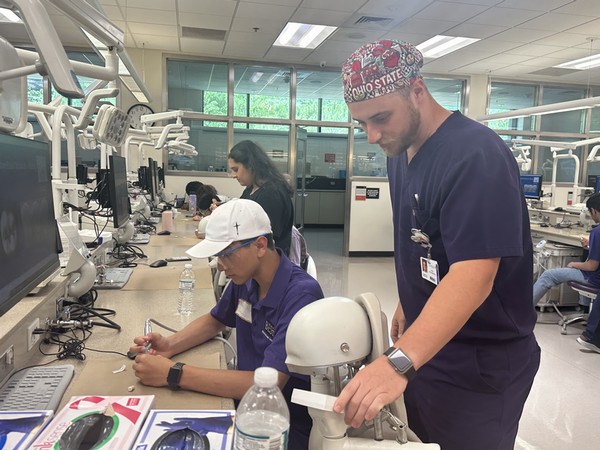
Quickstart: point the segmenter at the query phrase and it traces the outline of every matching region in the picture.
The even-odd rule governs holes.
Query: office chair
[[[581,321],[587,321],[594,301],[600,292],[600,288],[586,283],[582,283],[575,281],[567,281],[567,284],[581,295],[591,299],[588,313],[578,313],[566,315],[562,315],[558,309],[556,308],[560,318],[558,324],[561,325],[561,334],[567,334],[567,325]]]

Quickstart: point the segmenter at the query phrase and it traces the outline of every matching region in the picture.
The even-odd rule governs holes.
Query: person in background
[[[533,304],[535,306],[548,290],[555,286],[559,285],[568,281],[576,281],[589,284],[600,287],[600,227],[596,226],[592,230],[588,238],[582,236],[581,241],[582,248],[590,250],[586,262],[569,262],[566,268],[557,268],[544,271],[535,283],[533,289]],[[586,206],[592,219],[596,224],[600,222],[600,193],[595,193],[588,198],[586,202]],[[586,307],[589,306],[589,298],[580,295],[579,303]]]
[[[245,189],[240,198],[253,200],[261,205],[269,217],[272,225],[275,244],[282,249],[287,256],[290,250],[292,227],[294,223],[293,206],[291,199],[293,190],[265,152],[256,144],[248,139],[240,142],[233,147],[228,156],[228,163],[231,174]]]
[[[189,195],[194,194],[195,194],[199,187],[200,187],[204,184],[203,183],[199,181],[192,181],[188,183],[187,184],[185,188],[185,197],[184,202],[181,208],[181,209],[186,210],[190,209],[189,208]]]
[[[373,418],[381,408],[404,394],[409,427],[425,442],[436,442],[445,450],[513,450],[520,417],[540,362],[540,350],[533,333],[536,317],[532,304],[533,252],[526,203],[521,191],[519,168],[510,150],[498,135],[485,126],[442,107],[430,94],[420,73],[424,57],[412,44],[391,40],[383,40],[365,45],[352,54],[342,67],[344,97],[353,118],[364,130],[370,144],[378,144],[388,157],[388,174],[394,226],[394,252],[400,301],[391,322],[392,347],[360,371],[344,388],[334,404],[335,412],[345,411],[345,423],[356,427]],[[427,272],[421,262],[427,260]]]
[[[204,184],[198,188],[196,192],[196,199],[197,211],[192,220],[200,221],[204,217],[210,215],[215,208],[228,200],[227,196],[219,195],[215,187],[207,184]]]
[[[136,376],[147,386],[168,386],[174,389],[181,388],[239,400],[253,384],[253,371],[260,366],[274,367],[279,373],[279,384],[290,410],[289,450],[307,450],[312,421],[306,408],[290,401],[293,388],[311,390],[308,376],[290,373],[285,363],[286,358],[285,339],[289,322],[298,310],[310,303],[323,297],[323,293],[317,281],[302,269],[288,260],[282,251],[274,246],[269,218],[258,203],[245,199],[233,199],[216,209],[210,217],[206,231],[206,238],[188,251],[189,255],[197,258],[218,257],[218,269],[225,272],[231,280],[218,303],[210,312],[196,319],[179,332],[167,337],[155,332],[135,338],[130,351],[138,354],[133,365]],[[235,327],[238,359],[237,370],[225,370],[205,369],[188,365],[177,367],[173,357],[214,337],[227,327]],[[152,348],[145,354],[145,348],[149,343]]]

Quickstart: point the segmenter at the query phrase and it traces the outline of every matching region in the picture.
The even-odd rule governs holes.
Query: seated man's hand
[[[136,375],[144,385],[159,387],[168,385],[167,378],[170,369],[174,364],[174,362],[162,356],[141,353],[135,358],[135,362],[132,367]]]
[[[585,249],[589,249],[589,239],[583,236],[582,236],[580,240],[581,244],[581,246]]]
[[[146,349],[149,343],[151,344],[148,353],[152,355],[160,355],[168,358],[172,355],[169,353],[170,347],[168,340],[159,333],[152,332],[145,336],[139,336],[133,339],[135,345],[129,348],[129,352],[134,353],[146,353]]]

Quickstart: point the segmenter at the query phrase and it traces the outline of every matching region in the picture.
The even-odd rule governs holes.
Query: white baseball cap
[[[252,200],[242,199],[233,199],[220,206],[213,211],[207,224],[204,240],[186,251],[188,255],[198,258],[206,258],[219,253],[234,242],[255,238],[265,234],[272,233],[270,221],[266,213],[260,205]]]

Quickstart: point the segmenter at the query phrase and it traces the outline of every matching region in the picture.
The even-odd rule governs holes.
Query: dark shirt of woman
[[[294,220],[293,211],[293,207],[289,192],[285,186],[269,180],[251,195],[252,186],[247,187],[243,192],[240,198],[253,200],[260,204],[267,214],[271,223],[275,245],[283,250],[286,256],[289,255],[291,240],[291,233]]]

